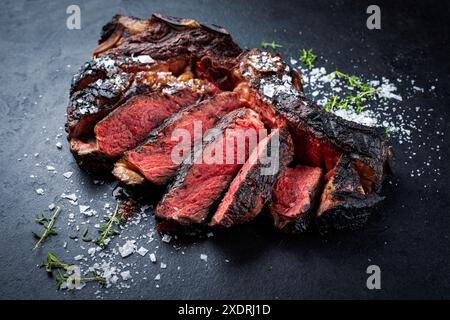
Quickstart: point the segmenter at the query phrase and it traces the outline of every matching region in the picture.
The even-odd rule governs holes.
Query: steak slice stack
[[[169,187],[167,192],[156,208],[156,216],[163,219],[176,221],[181,224],[196,224],[204,222],[208,216],[211,207],[226,190],[234,177],[247,159],[250,152],[256,145],[256,141],[259,130],[264,128],[259,116],[252,110],[245,108],[231,112],[209,133],[205,137],[206,145],[201,149],[194,151],[192,157],[187,157],[181,166],[177,175]],[[232,151],[230,160],[230,145]]]
[[[105,26],[92,60],[84,64],[72,80],[66,127],[71,151],[80,167],[92,173],[111,174],[125,186],[137,186],[145,192],[148,186],[168,186],[156,209],[156,217],[168,224],[227,227],[253,220],[260,212],[271,214],[276,228],[288,232],[304,232],[313,220],[321,231],[359,227],[366,221],[371,211],[383,198],[380,194],[383,181],[390,172],[392,151],[385,139],[383,129],[356,124],[325,111],[305,96],[300,73],[287,66],[280,56],[255,49],[242,51],[222,27],[201,25],[198,21],[154,14],[149,20],[117,15]],[[276,170],[267,174],[266,158],[276,159]],[[259,132],[255,137],[245,135],[251,130]]]
[[[230,112],[244,106],[246,106],[238,99],[236,94],[228,92],[224,92],[200,103],[189,106],[183,109],[168,119],[159,127],[153,131],[147,141],[135,149],[125,153],[123,158],[116,164],[113,173],[118,180],[125,184],[139,184],[143,182],[142,176],[151,183],[158,185],[165,185],[174,174],[179,166],[179,163],[173,159],[173,152],[178,151],[191,151],[191,146],[203,138],[203,133],[212,128],[226,115]],[[172,138],[179,132],[181,141]],[[188,139],[184,136],[188,134]],[[183,155],[177,155],[178,158]]]
[[[277,176],[279,171],[284,169],[293,159],[293,146],[291,137],[286,127],[282,127],[279,129],[274,129],[270,135],[260,141],[249,157],[247,161],[234,179],[211,220],[210,225],[215,226],[229,227],[249,221],[253,219],[259,214],[263,207],[270,199],[272,186]]]

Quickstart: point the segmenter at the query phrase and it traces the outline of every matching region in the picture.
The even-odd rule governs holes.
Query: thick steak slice
[[[316,214],[316,221],[320,232],[323,233],[333,229],[352,229],[361,227],[367,220],[374,208],[383,198],[374,193],[367,193],[363,187],[359,176],[354,164],[349,157],[344,155],[340,159],[336,167],[327,174],[327,182],[321,196],[321,201],[320,206]]]
[[[259,130],[265,128],[259,117],[254,111],[245,108],[236,110],[230,113],[211,131],[205,137],[205,144],[201,150],[196,146],[192,157],[187,157],[181,166],[174,180],[169,187],[167,192],[156,208],[156,217],[177,222],[181,224],[203,223],[207,217],[211,207],[221,196],[248,157],[251,150],[256,146]]]
[[[314,211],[317,207],[318,202],[322,190],[323,178],[322,169],[317,167],[299,166],[293,168],[288,168],[281,173],[272,190],[272,201],[269,207],[270,214],[273,218],[275,226],[282,231],[295,233],[305,231],[312,219]]]
[[[285,168],[293,159],[293,144],[289,133],[286,127],[273,130],[270,135],[261,140],[251,154],[248,159],[232,182],[220,204],[210,223],[211,226],[217,226],[228,227],[246,222],[255,218],[270,199],[272,186],[279,172]]]
[[[113,158],[120,156],[126,151],[137,146],[137,144],[147,138],[150,132],[159,125],[167,118],[184,107],[198,102],[204,94],[209,94],[216,91],[204,87],[203,82],[196,84],[192,81],[188,83],[180,82],[176,82],[159,92],[148,95],[140,95],[134,96],[124,104],[119,107],[98,123],[95,127],[95,134],[97,141],[97,145],[99,152],[103,153],[107,156]]]
[[[198,139],[202,139],[205,131],[212,128],[228,113],[241,107],[245,106],[238,98],[236,94],[227,92],[219,94],[198,104],[192,105],[182,109],[180,112],[171,117],[151,133],[149,139],[140,146],[125,153],[123,158],[115,166],[113,173],[119,180],[125,184],[134,184],[143,182],[139,175],[143,176],[150,182],[157,185],[165,185],[175,173],[180,163],[171,158],[173,150],[183,151],[186,150],[189,152]],[[183,136],[177,136],[177,132],[181,133],[180,130],[183,130]],[[189,140],[184,135],[184,134],[189,134]],[[133,175],[131,171],[136,172]]]

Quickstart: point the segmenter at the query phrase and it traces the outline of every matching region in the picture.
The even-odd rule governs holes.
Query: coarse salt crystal
[[[136,249],[135,240],[127,240],[125,244],[121,247],[120,246],[118,250],[123,259],[124,258],[134,253]]]
[[[63,176],[68,179],[73,175],[73,172],[69,171],[64,173],[63,172]]]
[[[120,275],[124,281],[126,281],[132,278],[131,274],[129,270],[125,271],[124,271],[120,273]]]
[[[145,249],[147,248],[141,247],[137,250],[137,253],[142,256],[145,256],[149,250]]]

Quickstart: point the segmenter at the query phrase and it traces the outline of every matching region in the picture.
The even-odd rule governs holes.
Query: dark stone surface
[[[0,123],[0,202],[0,298],[48,298],[52,299],[93,298],[97,287],[92,286],[71,295],[55,291],[54,282],[35,266],[44,256],[43,252],[32,252],[33,240],[30,230],[35,230],[34,216],[41,212],[65,190],[82,190],[94,199],[100,199],[111,187],[93,185],[90,178],[79,170],[69,152],[62,127],[65,121],[65,110],[71,76],[82,63],[90,58],[90,52],[95,45],[102,25],[117,13],[146,17],[154,11],[224,25],[242,47],[258,47],[261,40],[274,40],[285,45],[286,56],[297,56],[297,49],[311,47],[328,59],[327,68],[332,69],[334,65],[343,70],[358,65],[357,73],[383,75],[391,79],[407,75],[416,76],[419,85],[427,87],[438,78],[435,95],[419,94],[410,100],[411,109],[418,105],[434,108],[431,121],[445,133],[444,140],[449,135],[449,8],[444,1],[418,2],[377,1],[382,10],[382,31],[370,31],[365,27],[367,1],[235,1],[228,3],[216,1],[121,1],[75,2],[81,6],[82,30],[66,29],[66,9],[73,1],[34,1],[10,0],[0,4]],[[293,237],[277,234],[268,224],[251,225],[220,233],[210,239],[187,246],[186,255],[174,254],[171,246],[162,246],[159,250],[169,264],[160,288],[156,289],[152,279],[135,284],[123,294],[114,289],[105,294],[106,298],[335,298],[450,298],[449,254],[450,200],[448,188],[449,149],[431,129],[429,133],[412,132],[415,143],[441,144],[441,160],[433,163],[431,169],[439,167],[442,175],[425,174],[419,179],[410,177],[411,170],[429,158],[430,148],[421,148],[411,164],[405,165],[407,146],[394,143],[397,156],[396,184],[386,187],[387,198],[379,212],[363,230],[336,234],[326,239],[315,235]],[[371,291],[366,288],[366,267],[371,264],[380,265],[382,272],[382,290]],[[60,237],[47,242],[46,249],[64,253],[61,246],[68,233],[61,222]],[[68,185],[60,174],[68,170],[74,171],[73,183]],[[44,168],[48,164],[58,167],[58,174],[52,177]],[[55,148],[57,133],[62,133],[63,150]],[[197,257],[204,252],[208,253],[208,267]],[[47,192],[40,197],[33,191],[42,185]],[[181,266],[183,282],[177,276],[176,266]],[[41,153],[37,159],[32,158],[35,151]],[[29,178],[30,174],[38,175],[37,180]],[[43,167],[34,167],[38,161]],[[76,254],[75,248],[69,257]]]

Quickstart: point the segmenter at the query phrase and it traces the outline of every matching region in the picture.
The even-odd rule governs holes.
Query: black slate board
[[[328,59],[327,66],[345,70],[358,65],[357,74],[380,74],[394,80],[398,75],[414,75],[424,86],[438,78],[435,95],[419,94],[409,102],[411,106],[424,105],[435,109],[431,120],[447,137],[449,133],[449,6],[443,1],[376,2],[382,9],[382,31],[369,31],[365,25],[368,1],[222,1],[112,1],[80,2],[82,30],[67,30],[66,25],[66,8],[72,1],[12,1],[2,1],[0,8],[0,162],[0,220],[0,298],[45,299],[95,298],[96,285],[74,293],[57,293],[53,281],[35,267],[43,259],[45,251],[32,252],[33,240],[30,230],[35,230],[34,215],[41,212],[65,190],[67,184],[60,173],[70,170],[74,172],[71,190],[82,189],[95,199],[101,199],[105,192],[110,193],[110,187],[93,185],[90,178],[78,169],[68,150],[62,127],[65,121],[65,108],[71,76],[81,64],[89,59],[102,26],[116,13],[147,17],[154,11],[224,25],[242,47],[258,47],[262,39],[283,43],[286,56],[296,56],[299,48],[312,48]],[[386,187],[387,200],[363,230],[336,234],[324,239],[314,234],[296,238],[278,234],[265,224],[244,226],[227,232],[219,232],[213,238],[186,245],[188,253],[183,256],[174,252],[173,247],[161,245],[159,251],[169,265],[160,288],[156,288],[153,279],[136,283],[122,294],[116,289],[104,294],[105,298],[136,298],[155,299],[178,298],[253,298],[257,299],[326,298],[450,298],[449,255],[450,200],[448,188],[449,153],[448,142],[442,143],[442,137],[430,133],[426,139],[413,132],[415,143],[441,144],[441,160],[432,164],[441,169],[441,175],[425,174],[419,179],[410,177],[411,168],[422,163],[430,156],[428,148],[418,153],[412,164],[406,165],[405,145],[394,144],[397,160],[396,178]],[[371,264],[380,265],[382,272],[382,289],[371,291],[366,288],[366,267]],[[63,239],[54,238],[45,247],[70,257],[77,254],[76,248],[68,255],[61,249]],[[58,167],[58,175],[52,178],[45,170],[46,163]],[[62,133],[63,150],[55,148],[57,133]],[[47,194],[39,197],[33,190],[43,185]],[[204,252],[209,253],[207,266],[197,257]],[[60,223],[60,237],[66,237],[65,224]],[[35,162],[41,162],[44,168],[35,168]],[[29,174],[38,174],[38,179],[30,179]],[[41,153],[38,158],[32,159],[35,152]]]

